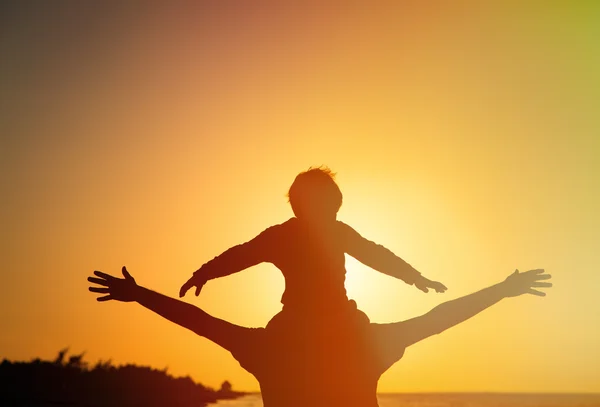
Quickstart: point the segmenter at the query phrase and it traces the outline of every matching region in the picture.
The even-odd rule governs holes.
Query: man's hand
[[[181,288],[179,294],[179,298],[184,297],[188,290],[189,290],[193,287],[196,287],[195,294],[198,297],[201,291],[201,290],[204,285],[208,280],[201,278],[196,274],[191,277]]]
[[[434,289],[438,293],[443,293],[447,290],[446,286],[439,282],[433,281],[421,276],[415,281],[414,285],[420,290],[428,294],[429,289]]]
[[[126,302],[136,301],[135,295],[138,287],[133,277],[132,277],[123,265],[122,272],[124,279],[114,277],[105,273],[98,271],[94,271],[94,274],[101,278],[92,277],[88,277],[87,281],[103,286],[101,287],[89,287],[89,291],[108,295],[98,297],[96,301],[103,301],[114,300]]]
[[[544,274],[545,270],[543,269],[536,269],[521,273],[516,269],[514,273],[507,277],[505,281],[501,283],[503,289],[506,297],[515,297],[524,294],[530,294],[538,296],[545,296],[546,293],[533,288],[552,287],[552,283],[544,282],[540,282],[543,280],[548,280],[552,276],[548,274]]]

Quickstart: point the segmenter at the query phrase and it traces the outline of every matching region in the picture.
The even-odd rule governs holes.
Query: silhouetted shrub
[[[98,361],[91,370],[83,359],[84,354],[74,355],[67,358],[68,349],[62,349],[54,361],[43,361],[38,358],[28,362],[11,362],[5,359],[0,365],[0,406],[43,405],[54,404],[105,407],[103,406],[186,407],[191,406],[198,407],[222,398],[239,397],[241,393],[231,391],[231,387],[223,386],[219,392],[193,381],[190,377],[175,378],[163,370],[154,369],[149,367],[132,365],[114,366],[110,361]]]

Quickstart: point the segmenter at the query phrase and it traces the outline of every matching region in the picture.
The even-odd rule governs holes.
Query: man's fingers
[[[110,292],[109,288],[103,288],[93,287],[89,287],[89,291],[97,293],[108,293]]]
[[[526,292],[533,295],[539,296],[541,297],[546,296],[546,293],[533,289],[528,289]]]
[[[123,266],[122,269],[122,273],[125,278],[129,279],[133,279],[133,278],[127,270],[125,266]]]
[[[540,275],[536,275],[535,278],[536,281],[541,280],[546,280],[551,279],[552,276],[549,274],[538,274]]]
[[[539,282],[535,282],[530,285],[533,287],[552,287],[552,283]]]
[[[111,300],[114,298],[110,295],[108,295],[103,297],[99,297],[98,296],[97,301],[102,302]]]
[[[203,286],[200,285],[196,286],[195,295],[195,296],[199,296],[201,289],[201,287]]]
[[[116,278],[108,274],[104,273],[100,271],[94,271],[94,274],[99,277],[103,278],[107,280],[115,279]]]
[[[104,286],[109,286],[109,282],[106,280],[93,277],[88,277],[87,281]]]
[[[543,269],[532,269],[534,270],[530,270],[522,274],[539,274],[544,273],[545,270]]]

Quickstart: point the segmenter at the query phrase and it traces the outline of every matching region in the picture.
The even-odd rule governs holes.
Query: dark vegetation
[[[91,367],[83,359],[84,354],[68,356],[66,349],[59,352],[54,361],[33,360],[29,362],[12,362],[5,359],[0,365],[0,406],[56,406],[60,405],[105,407],[109,406],[130,407],[128,406],[159,407],[200,407],[208,403],[222,399],[239,397],[242,393],[233,391],[230,383],[225,381],[219,390],[211,389],[193,381],[189,376],[176,378],[167,373],[167,369],[159,370],[148,367],[132,365],[115,366],[109,361],[100,361]]]

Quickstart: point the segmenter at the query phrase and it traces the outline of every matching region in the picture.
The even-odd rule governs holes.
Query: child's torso
[[[314,228],[307,226],[295,217],[282,224],[278,234],[279,238],[274,248],[272,259],[273,264],[281,270],[285,278],[286,288],[281,301],[286,307],[305,306],[330,306],[347,302],[345,286],[345,252],[343,235],[337,222],[324,227]]]

